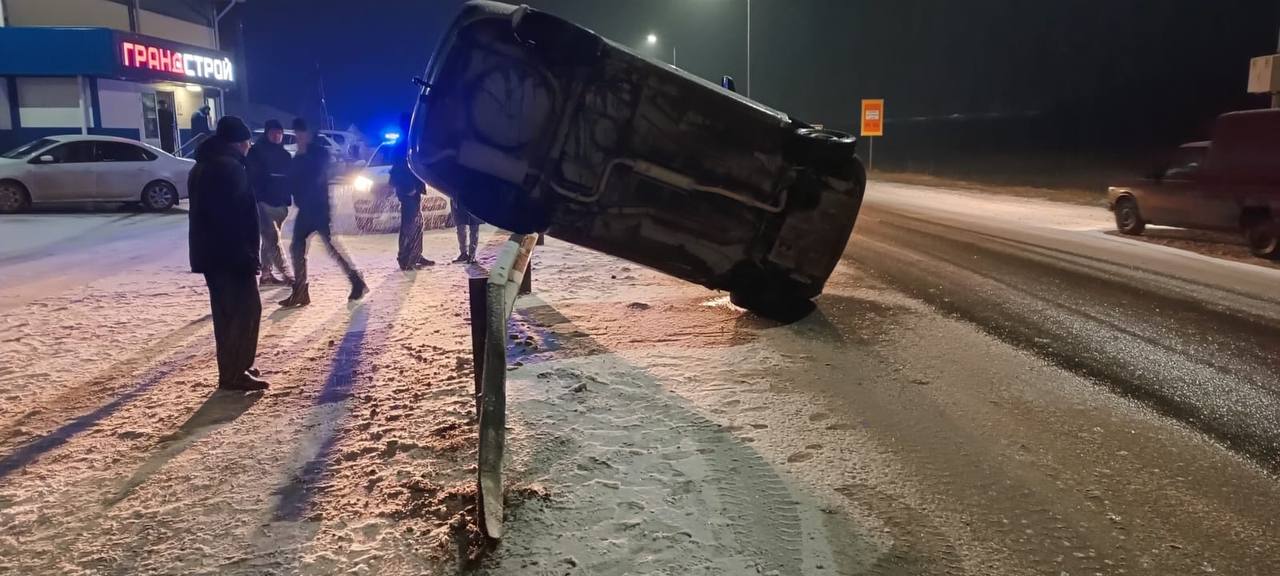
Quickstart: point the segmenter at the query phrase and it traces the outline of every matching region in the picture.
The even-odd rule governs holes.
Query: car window
[[[96,153],[96,160],[100,162],[138,162],[155,160],[156,156],[152,153],[138,146],[121,142],[100,141],[95,143]]]
[[[1207,154],[1207,148],[1182,148],[1176,153],[1169,167],[1164,174],[1164,178],[1173,179],[1186,178],[1197,173],[1201,170],[1205,158]]]
[[[45,138],[34,141],[13,149],[0,156],[9,159],[22,159],[57,142],[56,140]]]
[[[55,163],[81,163],[92,162],[94,158],[94,146],[92,141],[77,141],[75,142],[69,142],[55,147],[43,153],[42,156],[48,155],[53,157]]]
[[[327,134],[328,137],[332,139],[335,143],[340,144],[345,144],[345,136],[338,134]]]

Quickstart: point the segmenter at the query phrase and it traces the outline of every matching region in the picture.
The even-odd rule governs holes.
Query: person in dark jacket
[[[252,133],[239,117],[223,117],[218,124],[216,133],[202,144],[196,152],[196,164],[189,173],[189,241],[191,270],[204,275],[210,296],[219,375],[218,388],[245,391],[266,389],[268,384],[259,378],[254,363],[258,341],[261,306],[256,279],[259,268],[259,235],[256,205],[243,161]]]
[[[331,255],[348,277],[352,285],[349,300],[355,301],[364,297],[369,290],[349,258],[335,242],[331,232],[331,202],[328,189],[331,154],[323,139],[316,138],[302,118],[294,119],[293,127],[298,143],[298,151],[291,164],[289,174],[289,186],[298,211],[291,243],[291,257],[295,270],[295,279],[292,294],[279,304],[284,307],[304,306],[310,304],[306,255],[308,239],[313,235],[319,235]]]
[[[162,99],[158,101],[157,117],[159,132],[160,146],[163,151],[173,154],[176,149],[176,138],[177,130],[176,119],[173,111],[166,100]]]
[[[261,285],[293,285],[293,280],[290,276],[281,245],[280,234],[291,204],[288,183],[288,172],[292,158],[282,145],[284,133],[283,125],[275,119],[266,122],[264,133],[253,145],[245,159],[250,183],[257,202],[260,234],[262,243],[260,256],[262,265]],[[282,278],[276,278],[274,273],[278,269]]]
[[[197,112],[192,115],[191,120],[191,129],[193,138],[202,134],[210,132],[210,120],[211,108],[207,105],[199,108]]]
[[[426,187],[408,168],[408,155],[407,138],[400,138],[393,150],[394,163],[390,171],[390,182],[395,191],[401,206],[401,214],[399,234],[399,247],[397,260],[401,269],[407,271],[435,265],[434,262],[422,256],[423,244],[423,224],[421,214],[421,199]],[[409,127],[409,116],[403,115],[400,122],[400,134],[407,136]]]

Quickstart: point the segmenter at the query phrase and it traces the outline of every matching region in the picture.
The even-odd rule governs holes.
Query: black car
[[[619,256],[705,286],[729,291],[737,304],[774,317],[808,309],[838,261],[852,232],[865,189],[865,173],[852,136],[811,126],[673,66],[647,58],[575,24],[540,11],[495,2],[475,1],[465,4],[433,55],[425,73],[411,131],[411,165],[418,176],[461,202],[486,222],[521,234],[544,231],[557,238]]]

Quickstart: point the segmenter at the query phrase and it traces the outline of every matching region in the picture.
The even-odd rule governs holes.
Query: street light
[[[656,47],[659,41],[658,36],[654,33],[649,33],[646,38],[646,43],[650,46]],[[673,66],[677,66],[676,58],[677,54],[676,50],[676,46],[673,42],[672,47],[672,56],[671,63]]]

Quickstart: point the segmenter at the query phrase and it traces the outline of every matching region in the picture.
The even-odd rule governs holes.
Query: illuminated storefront
[[[105,28],[33,27],[0,27],[0,94],[0,150],[47,135],[73,133],[114,135],[141,140],[162,148],[178,148],[193,137],[192,122],[201,106],[210,107],[210,126],[222,112],[222,93],[235,86],[238,70],[230,54],[198,46]]]

